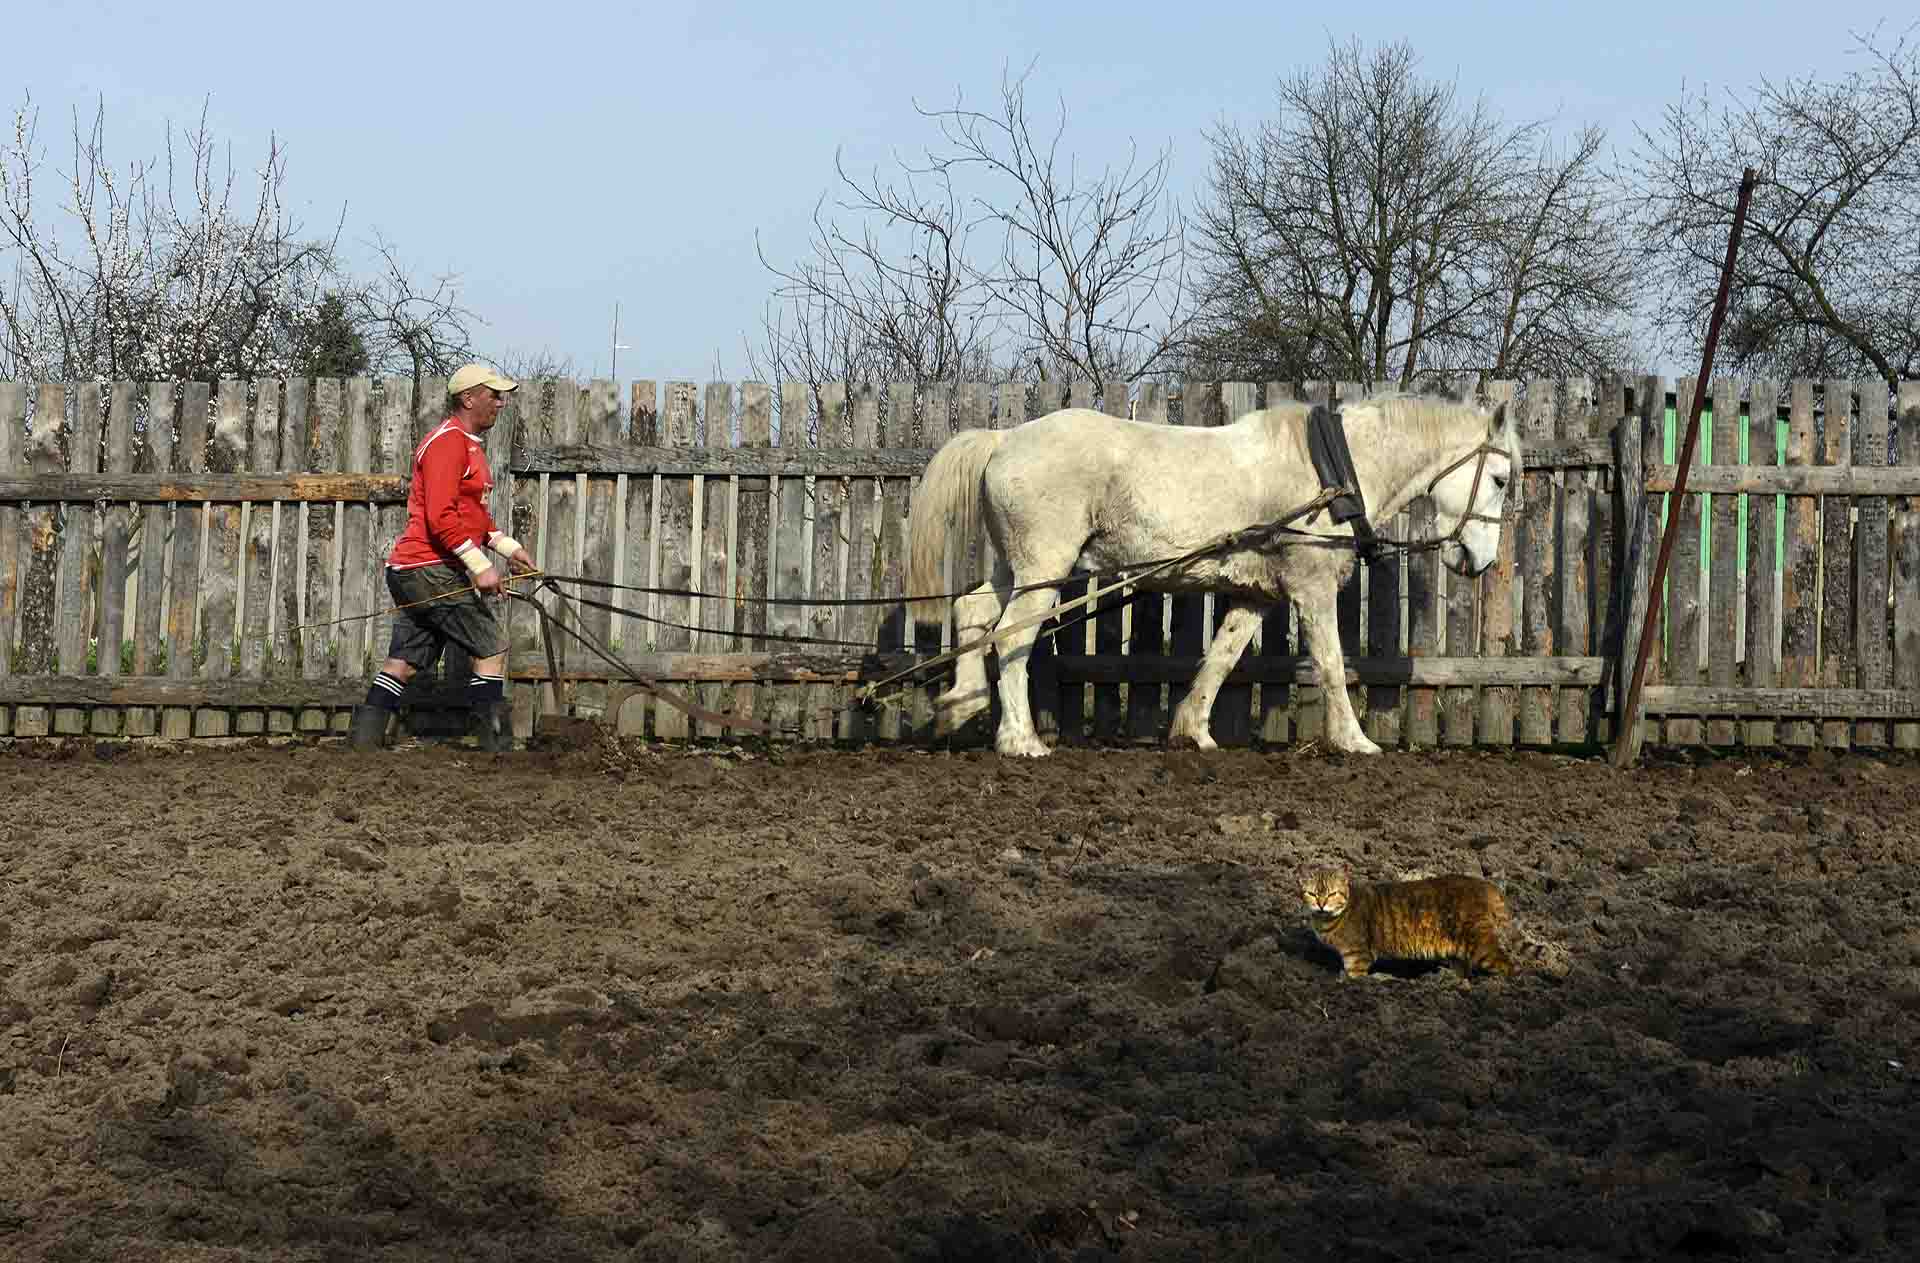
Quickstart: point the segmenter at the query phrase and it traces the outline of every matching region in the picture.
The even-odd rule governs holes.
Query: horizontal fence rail
[[[1920,746],[1920,382],[1713,380],[1686,496],[1674,497],[1676,430],[1701,383],[1640,378],[1494,381],[1482,393],[1520,418],[1525,456],[1495,567],[1473,581],[1446,572],[1431,552],[1378,558],[1359,566],[1337,605],[1350,693],[1370,737],[1386,745],[1577,745],[1609,739],[1619,699],[1619,658],[1646,616],[1657,623],[1642,716],[1656,744]],[[146,383],[0,383],[0,735],[219,736],[341,731],[385,646],[392,619],[380,566],[404,519],[412,447],[444,415],[444,379],[358,378]],[[851,705],[859,686],[954,648],[953,626],[913,628],[902,603],[907,526],[920,473],[945,439],[965,428],[1006,428],[1063,406],[1095,407],[1152,424],[1218,425],[1281,400],[1361,397],[1357,383],[1148,383],[1102,391],[1083,383],[823,383],[527,382],[484,438],[495,476],[493,515],[548,571],[629,586],[561,589],[617,608],[541,599],[611,651],[631,674],[664,683],[707,711],[757,720],[792,738],[931,741],[939,670],[870,711]],[[1048,625],[1031,672],[1036,721],[1058,741],[1158,742],[1226,609],[1210,595],[1134,596],[1116,578],[1099,587],[1090,616]],[[544,645],[534,610],[510,605],[516,729],[530,733],[536,713],[599,715],[621,732],[673,739],[726,736],[727,725],[687,717],[577,643]],[[1311,742],[1321,734],[1320,681],[1283,601],[1220,691],[1211,728],[1222,744]],[[413,727],[436,732],[467,664],[449,660],[409,691]],[[990,563],[991,541],[972,538],[947,557],[947,589],[971,585]],[[1676,516],[1680,531],[1665,592],[1646,592],[1660,531]],[[1419,501],[1381,531],[1409,538],[1432,528]]]

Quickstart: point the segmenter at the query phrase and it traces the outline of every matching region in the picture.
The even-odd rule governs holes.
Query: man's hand
[[[490,564],[487,568],[474,574],[473,585],[482,594],[498,597],[503,594],[503,583],[500,571]]]
[[[516,575],[531,573],[536,569],[533,561],[525,548],[521,547],[515,551],[509,559],[509,565],[512,571]]]

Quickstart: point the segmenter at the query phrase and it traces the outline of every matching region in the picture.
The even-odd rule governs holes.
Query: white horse
[[[1026,585],[1065,581],[1075,566],[1102,571],[1185,554],[1228,532],[1274,521],[1315,499],[1324,491],[1309,452],[1306,424],[1313,404],[1287,402],[1212,428],[1155,425],[1077,408],[1060,410],[1006,430],[967,430],[950,439],[928,463],[912,508],[908,596],[916,623],[938,623],[946,615],[941,572],[949,536],[983,522],[999,554],[991,578],[954,601],[959,645],[977,639],[999,625],[1035,621],[998,641],[1002,716],[995,747],[1004,755],[1042,756],[1050,752],[1034,728],[1028,698],[1028,662],[1041,617],[1058,601],[1057,587]],[[1504,411],[1435,397],[1389,393],[1340,405],[1353,468],[1369,521],[1383,523],[1422,493],[1433,501],[1444,563],[1464,576],[1481,574],[1497,558],[1506,488],[1521,472],[1521,439]],[[1356,564],[1353,523],[1322,519],[1316,532],[1339,541],[1210,554],[1160,572],[1138,585],[1147,591],[1228,593],[1230,606],[1170,727],[1168,742],[1213,749],[1208,717],[1217,692],[1275,600],[1291,595],[1323,687],[1328,742],[1339,751],[1378,754],[1351,710],[1336,619],[1336,595]],[[937,699],[939,731],[950,732],[990,707],[984,647],[958,656],[953,685]]]

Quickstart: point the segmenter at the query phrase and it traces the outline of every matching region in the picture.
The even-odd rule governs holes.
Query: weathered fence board
[[[233,675],[242,502],[218,502],[205,505],[206,523],[201,582],[203,593],[201,636],[205,643],[205,662],[201,676],[218,682]],[[206,451],[209,472],[224,475],[236,473],[245,465],[246,435],[246,382],[224,378],[218,385],[213,419]],[[195,736],[225,736],[231,733],[231,716],[222,708],[201,708],[194,713]]]
[[[661,476],[654,479],[655,501],[653,508],[653,586],[684,589],[692,587],[693,569],[690,555],[693,503],[691,479]],[[692,449],[695,437],[692,383],[667,381],[657,421],[659,443],[667,448]],[[676,624],[688,624],[693,606],[686,597],[659,595],[650,598],[650,644],[659,651],[690,648],[691,635]],[[684,714],[665,705],[654,708],[655,734],[664,738],[685,737],[688,731]]]
[[[618,581],[617,509],[621,498],[620,475],[581,476],[579,498],[581,508],[579,574],[597,580]],[[595,379],[589,383],[582,401],[584,412],[582,431],[590,443],[615,447],[620,439],[620,407],[617,383],[609,379]],[[581,606],[576,610],[582,632],[611,651],[615,634],[613,612],[598,606]],[[617,604],[618,593],[603,589],[583,590],[581,594],[608,604]],[[604,687],[595,685],[586,690],[585,698],[604,710],[606,699]],[[504,573],[509,569],[505,558],[496,558]]]
[[[734,474],[731,490],[735,507],[731,553],[734,577],[729,593],[734,602],[733,623],[736,632],[735,651],[759,651],[766,647],[768,607],[760,602],[770,594],[773,541],[772,536],[773,492],[769,479],[746,479]],[[772,406],[770,390],[764,383],[750,382],[741,386],[737,440],[743,450],[768,452],[772,441]],[[772,695],[745,682],[734,685],[727,711],[763,723],[769,715]],[[885,590],[899,591],[901,579],[896,575]]]
[[[273,613],[271,595],[274,576],[278,500],[247,503],[246,510],[244,565],[245,582],[242,594],[242,629],[239,647],[240,675],[250,679],[264,678],[270,649],[268,631]],[[270,473],[280,465],[280,380],[268,379],[258,382],[248,454],[249,472]]]
[[[1552,628],[1551,652],[1580,656],[1592,653],[1593,593],[1606,591],[1604,578],[1595,574],[1598,555],[1594,547],[1592,527],[1596,514],[1597,474],[1584,468],[1564,471],[1559,518],[1559,547],[1555,549],[1557,582],[1546,585],[1555,608],[1546,613]],[[1561,439],[1587,437],[1600,420],[1598,403],[1587,380],[1573,377],[1565,383],[1565,398],[1555,417],[1555,433]],[[1563,743],[1580,744],[1589,740],[1593,698],[1591,690],[1564,688],[1557,691],[1553,705],[1554,738]],[[1621,414],[1615,413],[1607,422],[1617,422]]]
[[[390,377],[383,379],[372,461],[375,471],[390,477],[405,476],[411,471],[414,444],[413,434],[418,423],[411,379]],[[385,560],[408,522],[405,504],[382,504],[373,515],[374,533],[369,544],[369,565],[374,571],[372,598],[375,614],[368,624],[368,676],[381,667],[390,646],[394,616],[390,609],[393,599],[385,580]]]
[[[132,674],[160,673],[164,666],[163,630],[167,619],[167,546],[177,514],[172,504],[150,503],[141,506],[138,576],[135,583]],[[164,478],[172,471],[178,405],[172,384],[164,382],[145,383],[145,424],[135,468],[144,467],[149,478]],[[141,722],[153,722],[153,715],[141,715]]]
[[[540,537],[543,550],[542,568],[552,574],[579,575],[578,516],[584,475],[555,473],[545,478],[546,494]],[[575,383],[565,381],[554,383],[550,426],[554,442],[564,445],[579,443],[581,436],[580,389]],[[562,671],[585,659],[585,651],[568,636],[553,636],[551,650]],[[580,618],[580,611],[557,598],[547,601],[549,612],[571,619]],[[564,713],[570,701],[564,689],[553,698],[552,713]]]
[[[1780,683],[1788,687],[1806,687],[1817,683],[1820,645],[1820,536],[1819,501],[1814,495],[1793,495],[1785,497],[1785,566],[1782,578],[1782,641]],[[1815,409],[1812,382],[1798,381],[1792,384],[1786,462],[1789,467],[1812,467],[1816,450]],[[1786,724],[1783,739],[1790,745],[1809,746],[1817,739],[1812,725],[1799,720]]]
[[[183,680],[193,678],[199,670],[197,638],[201,597],[202,538],[207,526],[206,505],[184,502],[175,510],[169,583],[167,662],[169,677]],[[184,383],[172,460],[175,471],[196,474],[208,473],[207,454],[211,388],[207,382]],[[172,707],[161,714],[161,736],[178,739],[193,735],[193,712]]]
[[[21,669],[29,674],[54,670],[58,651],[55,639],[58,572],[58,504],[36,502],[28,511],[25,522],[26,554],[22,564],[20,605]],[[27,437],[26,455],[28,467],[36,473],[52,473],[65,469],[61,446],[67,425],[65,418],[68,393],[63,383],[42,383],[36,394],[31,433]]]
[[[1854,567],[1852,557],[1851,502],[1846,497],[1830,495],[1823,498],[1821,633],[1822,684],[1843,689],[1853,683],[1857,664],[1853,623]],[[1844,379],[1827,380],[1823,394],[1824,461],[1831,466],[1854,464],[1854,428],[1852,416],[1852,383]],[[1844,747],[1850,744],[1850,725],[1842,720],[1829,720],[1821,726],[1821,741],[1826,746]]]
[[[908,505],[918,480],[910,476],[880,480],[881,512],[875,585],[880,595],[904,592],[907,567],[907,535]],[[912,445],[920,431],[935,425],[930,414],[935,402],[929,395],[917,417],[914,384],[897,382],[888,385],[888,403],[880,441],[902,445]],[[885,708],[879,717],[881,738],[889,740],[910,739],[923,721],[931,719],[924,690],[911,687],[904,692],[901,705]],[[876,643],[884,653],[912,647],[914,636],[903,603],[883,607]],[[743,525],[761,519],[743,512]],[[944,431],[947,423],[942,417],[936,425]]]
[[[1703,416],[1688,473],[1687,493],[1667,495],[1667,520],[1674,537],[1667,577],[1667,645],[1666,680],[1678,686],[1696,686],[1704,681],[1702,624],[1703,584],[1701,527],[1704,495],[1692,480],[1703,465],[1711,418]],[[1682,462],[1685,433],[1697,393],[1710,385],[1688,376],[1677,382],[1674,410],[1673,458],[1676,464]],[[1701,723],[1691,716],[1668,719],[1666,739],[1676,745],[1698,745],[1705,737]]]
[[[308,519],[312,505],[274,500],[277,518],[274,575],[271,586],[271,619],[268,673],[274,675],[300,674],[306,581]],[[311,378],[293,378],[286,380],[278,435],[279,467],[296,467],[305,463],[310,420]],[[270,715],[270,729],[275,732],[291,732],[299,729],[302,714],[290,709]]]
[[[1779,501],[1773,494],[1748,496],[1746,544],[1747,548],[1745,649],[1746,683],[1755,688],[1773,688],[1779,685],[1780,638],[1776,587],[1780,574],[1777,562]],[[1781,454],[1778,441],[1778,400],[1773,382],[1758,379],[1752,383],[1749,407],[1748,445],[1744,466],[1747,470],[1776,467]],[[1776,737],[1774,721],[1770,717],[1749,719],[1742,739],[1751,746],[1772,746]]]
[[[23,541],[23,511],[18,505],[0,501],[0,681],[13,674],[15,637],[19,610],[19,587]],[[17,382],[0,382],[0,475],[24,474],[26,470],[22,451],[27,421],[25,385]],[[11,733],[11,726],[4,720],[0,720],[0,734]]]
[[[1885,689],[1892,679],[1887,618],[1890,512],[1885,496],[1869,495],[1855,498],[1854,559],[1855,627],[1857,650],[1856,686],[1871,691]],[[1859,417],[1855,447],[1855,467],[1861,469],[1884,467],[1888,464],[1889,424],[1889,391],[1885,382],[1865,378],[1857,383]],[[1858,746],[1878,747],[1887,745],[1887,725],[1876,718],[1857,723],[1851,739]]]
[[[93,593],[89,570],[95,513],[93,504],[67,503],[53,507],[58,537],[58,588],[54,618],[55,660],[70,674],[91,674],[95,667],[89,660],[91,622],[87,616]],[[103,392],[98,382],[80,383],[65,437],[68,468],[97,471],[104,414]],[[87,715],[77,708],[59,708],[53,712],[53,733],[74,734],[86,731]]]
[[[1410,555],[1407,566],[1407,653],[1410,660],[1433,658],[1439,654],[1442,620],[1439,554],[1430,550]],[[1410,684],[1407,690],[1405,736],[1414,747],[1430,747],[1440,743],[1439,691],[1430,685]],[[1408,528],[1414,538],[1430,538],[1435,529],[1435,513],[1431,501],[1422,496],[1409,514]]]
[[[659,476],[645,473],[619,474],[624,481],[624,497],[620,502],[624,530],[616,529],[623,547],[618,581],[637,587],[656,587],[658,526],[657,516]],[[617,615],[613,632],[623,659],[652,648],[655,597],[610,591],[601,595],[627,612]],[[658,383],[649,379],[636,380],[629,389],[628,413],[620,444],[630,447],[650,445],[658,441],[659,421]],[[644,691],[609,700],[608,718],[618,735],[639,737],[648,733],[651,699]]]
[[[344,678],[366,678],[371,641],[370,620],[384,587],[376,588],[372,506],[348,500],[345,504],[341,530],[343,564],[340,615],[344,620],[337,635],[339,674]],[[343,425],[345,471],[353,473],[372,473],[372,381],[357,376],[346,383]]]
[[[814,480],[810,546],[810,594],[822,603],[808,607],[808,636],[823,640],[837,640],[843,635],[842,607],[831,604],[843,595],[846,558],[844,515],[848,492],[845,478],[822,476]],[[842,449],[847,447],[850,423],[846,416],[847,388],[844,383],[826,383],[818,391],[817,444],[822,449]],[[814,688],[809,699],[809,733],[823,739],[840,735],[841,703],[845,691],[833,686]]]
[[[107,675],[122,674],[122,662],[132,523],[132,507],[122,501],[107,505],[102,526],[99,599],[97,603],[93,634],[99,647],[99,674]],[[103,463],[108,473],[129,474],[134,469],[133,382],[114,383],[109,398],[103,452]]]
[[[544,398],[547,382],[529,381],[510,393],[493,429],[511,425],[510,460],[489,467],[499,496],[503,482],[508,488],[509,501],[505,517],[495,514],[496,521],[522,545],[537,567],[545,567],[546,473],[533,471],[524,476],[512,472],[513,468],[532,469],[525,461],[526,450],[547,443],[549,421]],[[532,601],[511,601],[507,617],[510,664],[543,661],[542,621]],[[559,703],[550,687],[517,690],[512,705],[516,735],[529,735],[533,732],[535,712],[556,713]],[[544,592],[535,598],[542,608],[550,607],[553,599]]]
[[[1702,624],[1706,631],[1707,683],[1722,689],[1733,684],[1739,622],[1737,606],[1739,577],[1736,571],[1738,500],[1734,495],[1709,493],[1705,497],[1709,536],[1710,562]],[[1743,383],[1723,377],[1712,381],[1710,445],[1707,455],[1710,465],[1724,467],[1737,461]],[[1734,726],[1729,719],[1709,719],[1706,726],[1706,741],[1714,746],[1734,743]]]
[[[1515,549],[1522,608],[1519,642],[1520,652],[1528,656],[1550,656],[1555,650],[1553,603],[1557,556],[1555,532],[1556,505],[1556,470],[1536,469],[1524,474],[1521,505],[1513,526],[1520,533]],[[1557,396],[1558,383],[1548,378],[1530,379],[1521,415],[1524,436],[1537,440],[1551,437],[1560,424],[1561,405]],[[1538,687],[1524,688],[1517,699],[1518,712],[1516,719],[1518,741],[1530,744],[1549,744],[1553,738],[1554,701],[1550,690]]]
[[[807,530],[810,514],[810,496],[806,477],[789,473],[772,479],[773,510],[773,563],[772,596],[783,602],[795,602],[807,595],[810,566]],[[806,450],[808,397],[805,385],[788,381],[780,386],[778,442],[784,456]],[[808,624],[805,606],[779,603],[766,609],[766,632],[773,637],[797,637],[805,635]],[[801,731],[806,699],[800,690],[779,690],[774,705],[766,711],[769,722],[782,731]]]
[[[300,642],[301,674],[309,681],[325,679],[334,675],[336,647],[341,641],[338,597],[342,562],[340,523],[345,505],[334,499],[305,504],[307,539],[302,553],[305,566],[305,602]],[[303,467],[312,474],[326,474],[338,469],[343,402],[341,383],[323,378],[315,382]],[[306,708],[297,720],[301,731],[318,731],[331,727],[331,719],[322,708]]]
[[[1895,505],[1892,546],[1893,588],[1893,639],[1892,688],[1903,691],[1920,691],[1920,493],[1901,497]],[[1920,478],[1920,381],[1902,381],[1898,389],[1898,466]],[[1893,746],[1902,750],[1920,749],[1920,723],[1894,723],[1891,737]]]

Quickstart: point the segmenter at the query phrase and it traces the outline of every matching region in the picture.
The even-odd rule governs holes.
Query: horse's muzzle
[[[1442,562],[1452,572],[1468,578],[1476,578],[1490,569],[1496,558],[1490,555],[1485,561],[1478,560],[1471,549],[1457,541],[1452,541],[1442,549]]]

